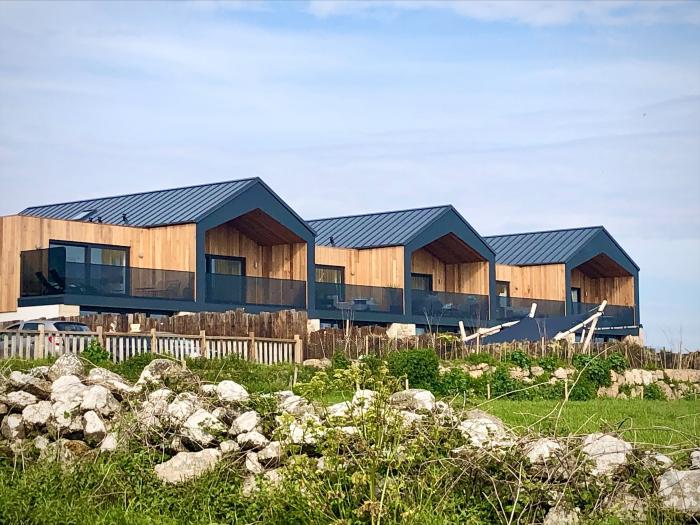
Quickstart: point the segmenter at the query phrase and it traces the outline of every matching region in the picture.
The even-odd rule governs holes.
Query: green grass
[[[481,408],[499,417],[518,432],[535,431],[540,433],[561,435],[589,433],[599,431],[617,431],[627,440],[643,444],[653,444],[658,447],[671,446],[676,449],[696,447],[700,445],[700,401],[667,401],[596,399],[587,401],[568,401],[557,418],[560,402],[548,400],[526,401],[497,400],[486,403]]]

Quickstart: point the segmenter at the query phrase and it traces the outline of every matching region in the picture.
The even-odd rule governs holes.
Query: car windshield
[[[91,331],[88,326],[80,323],[68,322],[55,322],[54,325],[57,331],[83,332]]]

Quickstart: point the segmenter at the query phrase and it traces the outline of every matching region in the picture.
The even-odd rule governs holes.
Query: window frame
[[[341,276],[340,282],[334,282],[322,281],[318,279],[318,275],[315,273],[314,278],[315,276],[315,282],[318,282],[326,284],[330,284],[345,285],[345,266],[328,265],[316,264],[315,267],[315,272],[320,269],[321,270],[329,270],[340,271],[340,278]]]
[[[430,293],[434,293],[434,283],[432,274],[421,273],[411,272],[411,277],[412,281],[411,285],[411,289],[422,292]],[[413,277],[426,279],[430,289],[425,290],[420,288],[415,288],[413,282]]]
[[[205,254],[206,266],[206,273],[210,274],[219,275],[235,275],[233,274],[226,274],[216,273],[211,271],[211,263],[213,259],[216,259],[232,261],[237,261],[241,263],[241,272],[243,272],[239,275],[243,277],[247,276],[246,259],[245,257],[213,254]]]
[[[571,302],[575,304],[579,304],[583,302],[582,299],[582,291],[581,287],[570,287],[570,294]],[[574,291],[578,292],[577,293],[577,299],[579,300],[574,301]]]

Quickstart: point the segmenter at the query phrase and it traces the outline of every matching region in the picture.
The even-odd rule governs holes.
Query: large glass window
[[[496,281],[496,287],[497,295],[500,297],[510,297],[510,283],[506,281]]]
[[[345,268],[341,266],[316,265],[316,282],[339,284],[344,284],[344,274]]]
[[[245,275],[245,258],[213,255],[207,255],[207,273],[226,275],[234,275],[241,276]]]
[[[572,287],[571,290],[571,299],[572,303],[580,303],[581,301],[581,289],[576,287]]]
[[[411,273],[412,287],[413,290],[418,290],[422,291],[429,292],[433,291],[433,277],[431,274],[427,274]]]
[[[124,247],[83,243],[76,243],[51,240],[48,246],[53,249],[58,249],[52,257],[48,278],[49,282],[53,282],[67,293],[93,294],[100,295],[125,294],[128,289],[128,275],[127,271],[128,259],[128,248]]]
[[[247,295],[245,258],[207,254],[206,256],[207,266],[207,298],[214,302],[224,302],[238,304],[246,304]],[[255,286],[253,286],[251,293],[255,293]]]

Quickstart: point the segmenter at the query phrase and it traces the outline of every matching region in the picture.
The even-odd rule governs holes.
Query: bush
[[[110,355],[100,344],[96,339],[92,339],[81,355],[85,359],[96,366],[101,366],[110,362]]]
[[[644,387],[644,391],[643,398],[649,400],[667,400],[666,394],[664,392],[657,384],[654,383]]]
[[[331,360],[331,365],[334,370],[342,369],[346,369],[350,367],[351,363],[350,359],[341,351],[337,351],[332,354]]]
[[[537,360],[535,363],[548,373],[552,373],[560,364],[560,360],[554,357],[551,356],[547,357],[543,357]]]
[[[616,352],[605,358],[608,364],[610,369],[618,373],[621,373],[629,367],[629,365],[626,359],[623,355],[618,352]]]
[[[449,372],[439,377],[439,384],[436,389],[437,393],[444,395],[466,395],[470,397],[486,397],[487,392],[486,385],[490,376],[484,375],[478,378],[474,378],[460,368],[451,368]]]
[[[438,368],[439,360],[435,352],[429,349],[417,349],[413,350],[403,350],[390,353],[388,359],[388,365],[389,371],[394,377],[398,378],[407,377],[410,388],[418,388],[433,389],[439,386],[439,381]]]
[[[508,357],[508,361],[514,364],[522,369],[529,369],[531,361],[530,357],[524,352],[520,350],[516,350],[511,353]]]

